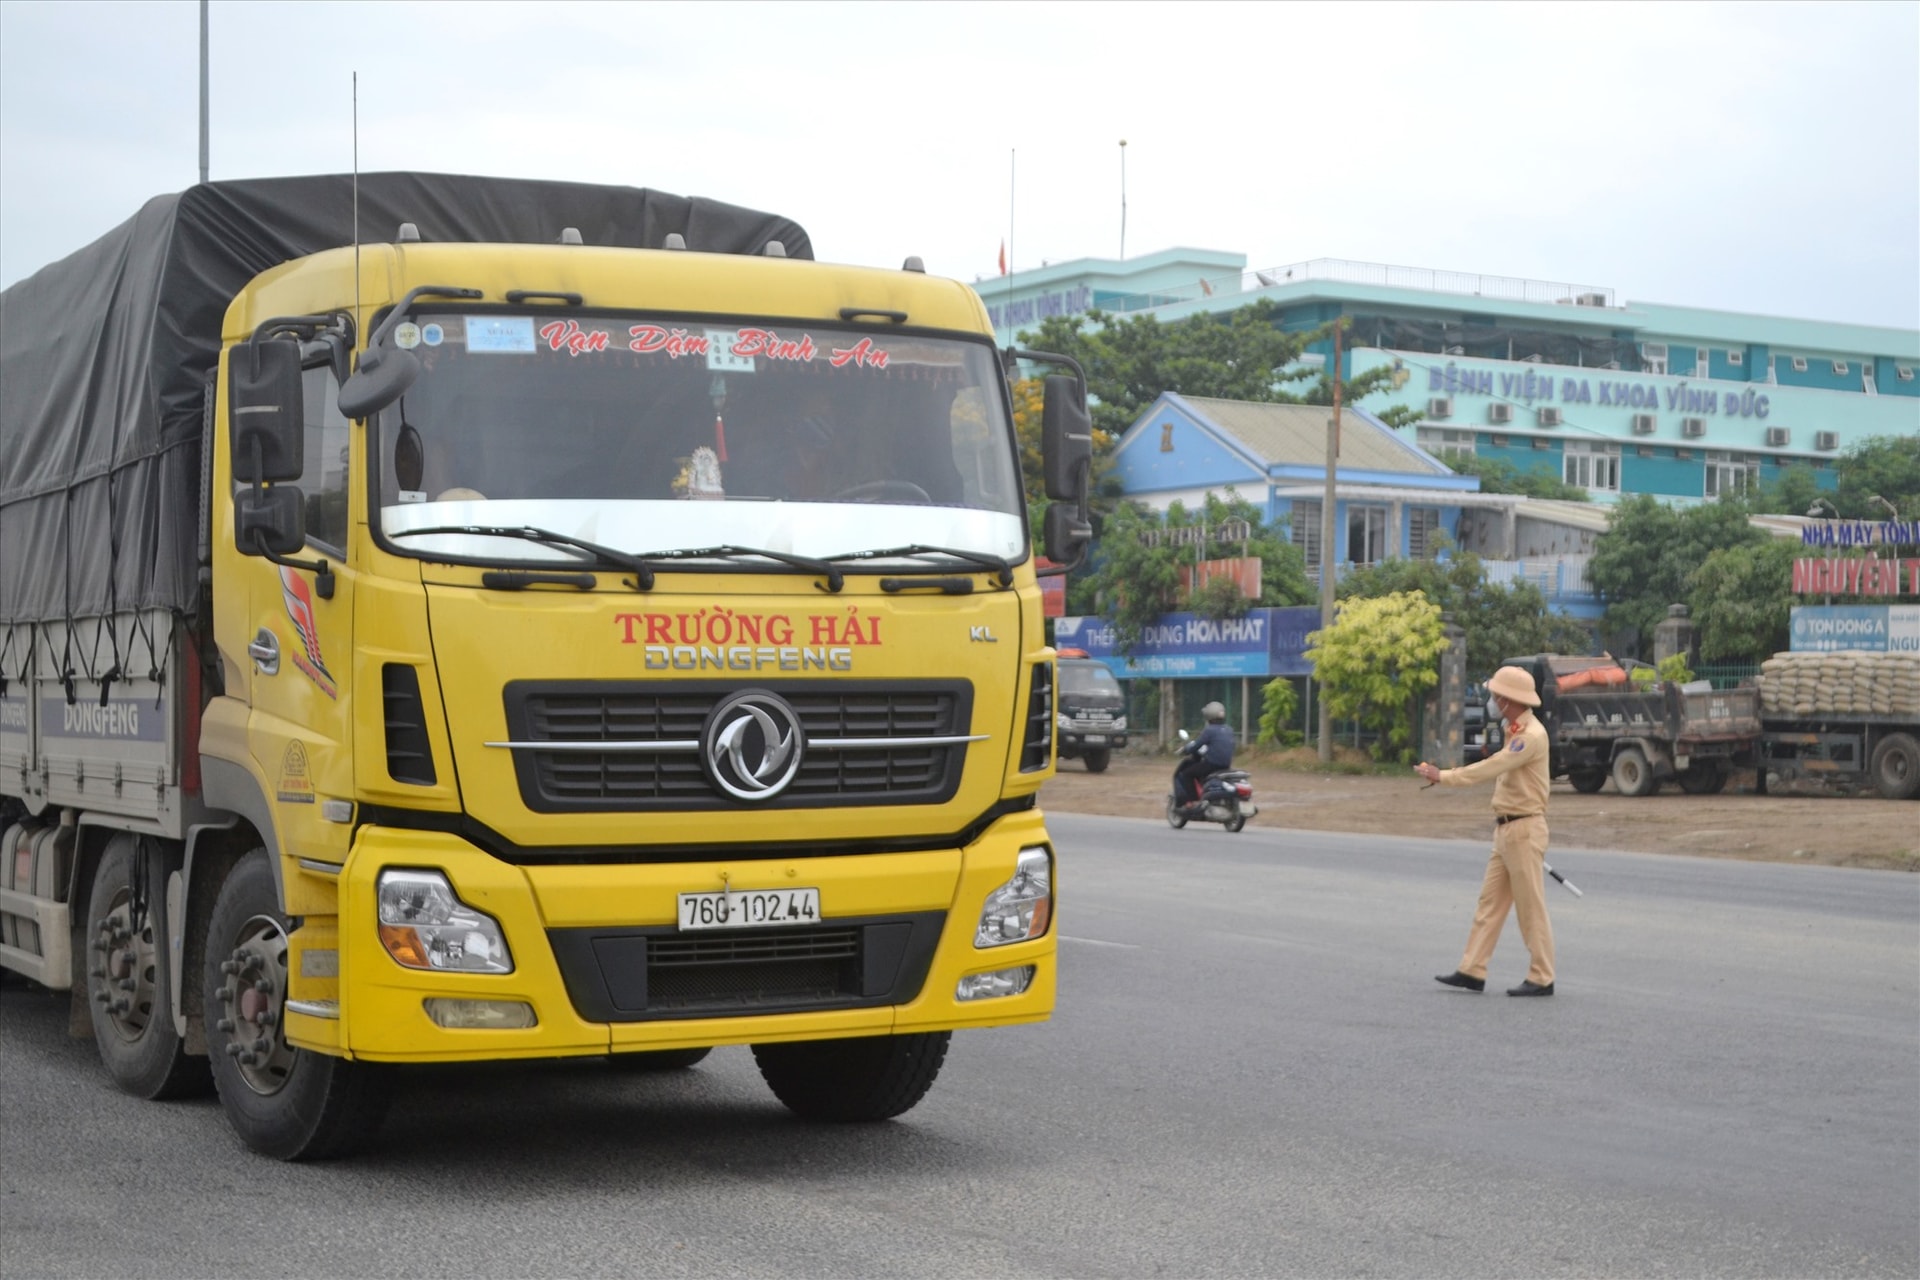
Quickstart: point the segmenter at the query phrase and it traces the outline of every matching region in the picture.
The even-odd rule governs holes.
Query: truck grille
[[[531,810],[546,812],[731,809],[739,804],[714,785],[697,744],[717,702],[743,686],[717,683],[641,684],[514,682],[506,690],[506,711],[522,798]],[[960,681],[841,682],[762,686],[784,698],[799,716],[809,747],[794,778],[781,794],[757,807],[798,808],[853,804],[927,804],[947,801],[959,785],[966,744],[929,744],[914,740],[967,735],[971,719],[971,687]],[[879,745],[826,751],[813,743],[882,739]],[[571,744],[618,743],[626,749],[596,753]],[[564,749],[541,750],[547,742],[569,745]]]
[[[852,1008],[908,1002],[919,995],[945,920],[944,911],[897,916],[833,920],[819,926],[796,929],[736,930],[684,933],[670,927],[553,929],[548,933],[574,1008],[583,1018],[601,1023],[740,1013],[766,1014],[828,1008]]]

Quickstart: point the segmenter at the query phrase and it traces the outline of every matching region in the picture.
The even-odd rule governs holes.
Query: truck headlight
[[[431,870],[383,870],[377,881],[379,936],[388,953],[401,965],[414,969],[505,974],[513,972],[513,962],[500,925],[494,918],[463,903],[442,874]]]
[[[1014,876],[986,896],[974,941],[976,948],[990,948],[1039,937],[1045,934],[1051,916],[1051,854],[1045,846],[1021,849]]]
[[[1122,715],[1114,718],[1111,724],[1112,730],[1116,732],[1125,732],[1128,728],[1127,716]]]

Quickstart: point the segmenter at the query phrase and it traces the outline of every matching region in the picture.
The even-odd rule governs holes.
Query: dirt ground
[[[1581,795],[1563,779],[1555,782],[1549,808],[1552,844],[1559,849],[1592,848],[1920,871],[1920,802],[1808,792],[1757,797],[1750,774],[1736,774],[1719,796],[1691,796],[1670,785],[1647,797],[1626,798],[1608,785],[1597,794]],[[1242,751],[1235,763],[1251,770],[1259,813],[1248,825],[1363,833],[1411,833],[1434,838],[1488,839],[1490,832],[1490,787],[1427,789],[1411,771],[1375,773],[1323,772],[1311,751],[1297,750],[1277,755]],[[1044,807],[1063,812],[1153,818],[1162,815],[1174,759],[1132,753],[1116,756],[1105,773],[1090,774],[1082,761],[1064,761],[1040,795]]]

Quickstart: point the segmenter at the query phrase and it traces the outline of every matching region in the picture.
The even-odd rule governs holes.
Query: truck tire
[[[802,1118],[840,1122],[867,1122],[891,1119],[912,1108],[929,1091],[945,1059],[951,1032],[934,1032],[823,1041],[753,1045],[753,1055],[764,1079],[780,1102]]]
[[[1887,735],[1875,748],[1870,765],[1870,775],[1878,793],[1887,799],[1908,799],[1920,794],[1920,742],[1904,732]]]
[[[94,1039],[104,1067],[117,1086],[133,1096],[154,1100],[202,1095],[212,1086],[207,1058],[188,1054],[174,1023],[171,1006],[171,958],[163,891],[170,869],[159,849],[132,833],[118,833],[110,839],[95,871],[87,909],[88,962],[87,997]]]
[[[704,1060],[712,1051],[707,1046],[698,1048],[626,1052],[608,1055],[608,1065],[618,1071],[640,1073],[661,1072],[688,1069]]]
[[[377,1131],[388,1101],[378,1067],[292,1047],[284,1039],[283,1019],[288,987],[288,922],[278,909],[273,869],[266,849],[256,848],[242,858],[220,889],[209,923],[203,984],[209,1053],[215,1083],[228,1120],[241,1140],[255,1151],[284,1160],[321,1159],[349,1154],[371,1140]]]
[[[1617,791],[1623,796],[1638,797],[1651,794],[1659,787],[1652,768],[1643,751],[1637,747],[1629,746],[1621,749],[1614,759],[1612,770],[1612,777]]]
[[[1569,774],[1569,781],[1576,791],[1583,794],[1594,794],[1602,789],[1608,777],[1608,772],[1604,769],[1577,769]]]
[[[1111,750],[1107,748],[1088,749],[1083,756],[1087,771],[1093,773],[1105,772],[1109,765],[1111,757]]]
[[[1725,787],[1728,777],[1728,771],[1725,765],[1716,761],[1710,764],[1694,765],[1678,774],[1678,783],[1685,793],[1695,795],[1708,795],[1720,793]]]

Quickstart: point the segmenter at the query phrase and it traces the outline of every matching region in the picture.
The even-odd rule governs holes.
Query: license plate
[[[679,929],[684,930],[778,926],[811,925],[821,922],[818,888],[789,888],[774,890],[686,893],[678,895]]]
[[[1107,737],[1102,734],[1088,734],[1084,736],[1084,742],[1089,745],[1104,745],[1107,741]]]

